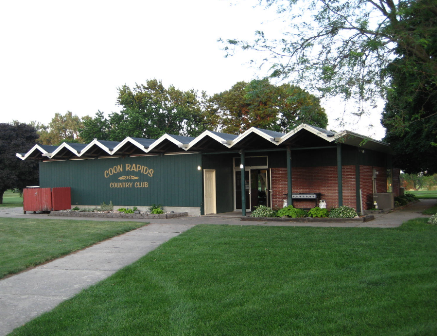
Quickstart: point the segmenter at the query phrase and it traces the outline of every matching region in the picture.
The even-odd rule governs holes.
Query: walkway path
[[[80,251],[55,260],[25,272],[0,280],[0,336],[6,335],[13,330],[45,312],[50,311],[60,303],[72,297],[84,289],[108,277],[122,268],[134,262],[166,241],[191,228],[195,224],[151,224],[102,242]]]
[[[330,223],[250,222],[241,222],[238,217],[186,217],[171,219],[148,220],[151,224],[105,241],[94,245],[88,248],[58,259],[25,272],[0,280],[0,336],[6,335],[13,330],[45,312],[50,311],[60,303],[72,297],[84,289],[108,277],[122,268],[134,262],[163,243],[198,224],[258,225],[277,226],[362,227],[393,228],[412,218],[423,217],[430,217],[421,215],[423,210],[437,204],[437,200],[424,200],[400,210],[395,211],[388,214],[377,214],[375,220],[370,222]],[[0,212],[0,217],[25,218],[57,219],[46,215],[23,214],[22,208],[2,208]],[[92,220],[112,220],[110,219],[88,218]],[[69,218],[82,220],[85,218]]]

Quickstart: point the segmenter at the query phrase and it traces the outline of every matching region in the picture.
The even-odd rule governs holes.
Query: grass
[[[10,335],[240,335],[437,335],[437,251],[435,244],[437,237],[437,226],[426,224],[426,219],[411,220],[397,229],[349,228],[275,227],[199,225],[164,244],[135,263],[118,272],[106,280],[83,291],[78,295],[15,331]]]
[[[406,191],[406,193],[410,193],[414,195],[420,199],[437,199],[437,190],[433,190],[429,191]]]
[[[436,205],[432,207],[427,209],[422,212],[425,215],[432,215],[437,214],[437,205]]]
[[[24,206],[23,205],[23,198],[19,196],[21,195],[18,193],[13,193],[10,189],[3,194],[3,204],[0,204],[0,208],[20,207]]]
[[[146,223],[121,221],[119,222],[91,221],[83,220],[66,220],[52,219],[48,220],[34,219],[0,218],[0,278],[12,273],[16,273],[29,267],[34,266],[91,245],[95,243],[142,226]]]

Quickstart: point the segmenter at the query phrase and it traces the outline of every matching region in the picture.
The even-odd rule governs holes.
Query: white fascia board
[[[53,151],[53,152],[50,157],[51,157],[55,156],[58,152],[64,148],[65,148],[69,149],[72,153],[79,157],[79,152],[70,146],[66,143],[65,142],[63,143],[57,147],[55,151]]]
[[[173,143],[180,148],[186,150],[188,149],[184,147],[184,144],[167,134],[164,134],[154,142],[153,143],[147,150],[147,154],[149,152],[163,141],[167,140]]]
[[[390,145],[382,141],[373,139],[367,136],[361,135],[360,134],[349,131],[343,131],[335,135],[335,141],[342,138],[346,139],[344,141],[340,140],[339,141],[339,143],[343,143],[348,144],[355,146],[358,146],[352,141],[350,141],[351,137],[353,139],[360,139],[360,143],[359,146],[363,146],[364,148],[369,147],[365,145],[368,143],[372,143],[378,146],[386,147],[388,151],[390,149]]]
[[[49,154],[50,156],[50,153],[49,153],[37,144],[35,144],[23,157],[20,153],[16,153],[16,156],[21,159],[24,160],[26,160],[30,155],[33,151],[37,149],[38,150],[43,154]]]
[[[247,136],[251,134],[252,133],[254,133],[258,135],[276,145],[278,144],[278,143],[273,136],[271,136],[258,129],[254,127],[251,127],[251,128],[247,130],[243,133],[239,135],[235,140],[234,138],[232,145],[229,147],[231,147],[239,142]]]
[[[96,145],[109,154],[112,155],[111,151],[105,146],[98,141],[100,140],[95,139],[90,143],[85,147],[85,148],[81,150],[79,157],[85,154],[92,146]]]
[[[324,133],[306,124],[302,124],[292,130],[282,137],[278,144],[280,144],[284,142],[299,132],[303,129],[329,142],[331,142],[337,139],[336,135],[331,137],[328,136]]]
[[[147,152],[147,148],[146,148],[141,144],[135,140],[130,137],[127,137],[113,149],[113,153],[115,153],[122,147],[127,143],[129,142],[145,152],[145,153]]]
[[[220,143],[229,148],[230,146],[226,140],[222,138],[208,130],[207,130],[203,132],[189,143],[188,145],[188,149],[192,147],[199,142],[199,141],[208,136]]]

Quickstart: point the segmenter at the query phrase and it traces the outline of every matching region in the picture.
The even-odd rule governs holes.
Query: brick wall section
[[[322,199],[326,201],[328,209],[334,207],[338,207],[338,191],[337,166],[329,166],[327,167],[303,167],[293,168],[292,173],[292,188],[294,193],[313,193],[318,192],[322,194]],[[360,166],[360,186],[362,190],[364,210],[372,206],[373,183],[372,179],[374,167],[378,172],[376,182],[377,192],[386,192],[386,168],[366,166]],[[272,168],[272,202],[273,208],[277,209],[282,208],[284,198],[287,191],[287,172],[286,168]],[[343,184],[343,204],[351,207],[356,208],[356,169],[354,165],[342,166]],[[294,200],[294,206],[300,208],[311,208],[315,206],[315,202],[308,200]]]
[[[373,198],[373,182],[372,178],[373,174],[373,167],[371,166],[360,166],[360,187],[362,191],[362,203],[363,209],[368,209],[374,207],[372,206]]]

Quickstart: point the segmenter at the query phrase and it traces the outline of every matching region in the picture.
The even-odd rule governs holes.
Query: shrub
[[[437,225],[437,214],[435,214],[431,216],[428,221],[429,224]]]
[[[134,213],[135,212],[131,209],[127,208],[119,208],[118,211],[121,212],[128,214]]]
[[[409,202],[418,201],[418,199],[416,195],[409,193],[405,193],[405,195],[403,197]]]
[[[272,209],[266,206],[262,205],[260,205],[251,213],[251,217],[276,217],[276,212]]]
[[[394,198],[396,207],[406,205],[411,202],[417,201],[418,199],[415,195],[410,193],[406,193],[405,195],[397,197]]]
[[[112,211],[113,209],[113,205],[111,200],[110,203],[107,205],[103,202],[100,207],[101,210],[106,211]]]
[[[306,215],[306,211],[302,209],[296,208],[295,208],[291,205],[288,206],[283,208],[278,211],[277,214],[278,217],[283,217],[285,216],[295,218],[305,217]]]
[[[329,213],[329,211],[325,208],[315,207],[311,209],[307,212],[308,217],[328,217]]]
[[[352,208],[347,206],[339,206],[341,207],[331,209],[331,210],[329,213],[329,218],[355,218],[353,217],[359,216],[358,215],[355,210],[355,209]]]
[[[164,214],[164,212],[161,205],[157,205],[153,204],[150,208],[149,210],[151,214]]]
[[[395,202],[395,206],[397,207],[399,206],[403,206],[409,203],[407,199],[404,196],[394,197]]]

